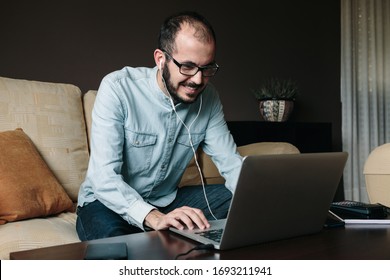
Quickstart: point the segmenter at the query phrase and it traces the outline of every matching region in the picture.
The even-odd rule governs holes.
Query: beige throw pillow
[[[0,132],[0,224],[20,220],[57,214],[66,210],[72,209],[73,203],[36,149],[30,138],[24,133],[22,129],[15,129],[17,130]]]

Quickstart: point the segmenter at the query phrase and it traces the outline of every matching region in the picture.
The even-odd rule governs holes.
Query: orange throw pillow
[[[72,208],[73,203],[63,188],[40,155],[30,138],[24,133],[22,129],[15,129],[17,130],[0,132],[0,224],[24,219],[54,215]]]

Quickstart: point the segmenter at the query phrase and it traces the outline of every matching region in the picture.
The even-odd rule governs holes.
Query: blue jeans
[[[116,236],[143,232],[143,230],[135,226],[129,224],[120,216],[103,205],[100,201],[97,200],[82,207],[78,207],[77,214],[76,228],[79,238],[83,241]],[[179,189],[176,198],[172,203],[165,207],[156,207],[163,213],[168,213],[173,210],[182,206],[187,206],[201,209],[209,221],[214,219],[209,210],[204,195],[202,186],[188,186]],[[205,189],[208,201],[212,212],[217,219],[226,218],[229,208],[232,196],[231,192],[223,185],[218,184],[214,185],[207,185]]]

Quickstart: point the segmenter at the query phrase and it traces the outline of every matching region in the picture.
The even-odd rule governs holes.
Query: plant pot
[[[260,100],[259,103],[260,113],[262,117],[265,121],[278,122],[283,122],[287,120],[289,118],[294,106],[294,101],[292,100],[277,100],[271,99],[273,100]]]

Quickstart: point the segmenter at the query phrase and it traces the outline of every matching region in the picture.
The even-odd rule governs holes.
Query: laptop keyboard
[[[195,234],[199,234],[199,235],[212,240],[216,242],[220,242],[222,237],[223,229],[215,229],[213,230],[198,232]]]

